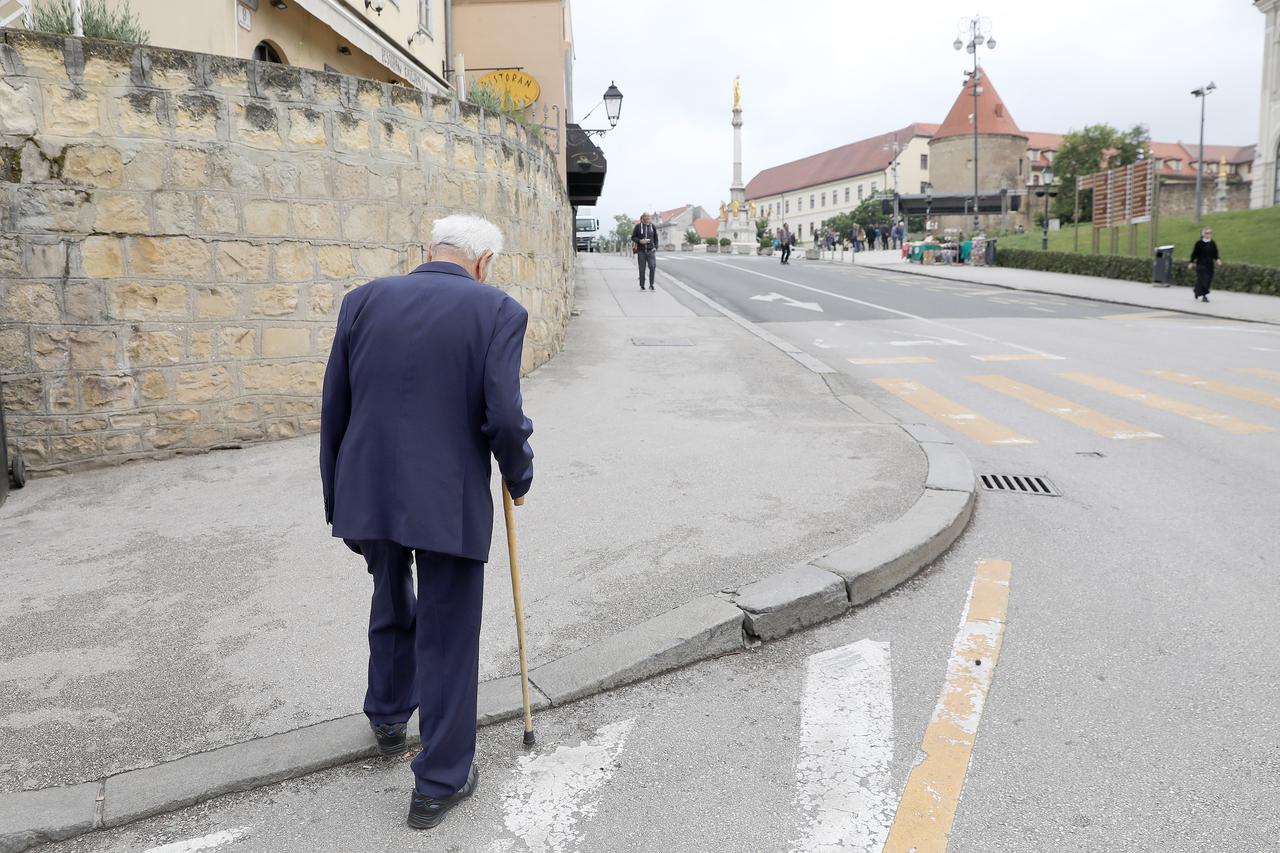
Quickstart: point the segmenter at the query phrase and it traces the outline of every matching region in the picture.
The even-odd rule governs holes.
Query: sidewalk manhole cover
[[[684,337],[632,337],[633,346],[694,346],[693,342],[689,339]]]
[[[1061,493],[1053,483],[1045,477],[1037,475],[982,474],[978,477],[982,486],[985,490],[1019,494],[1053,496],[1061,496]]]

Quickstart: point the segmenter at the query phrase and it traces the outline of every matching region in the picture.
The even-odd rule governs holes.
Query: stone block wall
[[[562,345],[572,301],[573,218],[551,149],[522,127],[468,105],[369,80],[208,55],[0,29],[0,369],[11,446],[20,447],[32,471],[49,472],[295,436],[318,428],[321,382],[341,296],[372,278],[411,269],[420,262],[433,219],[455,212],[475,212],[494,220],[504,232],[508,249],[495,263],[492,281],[525,305],[531,316],[523,362],[526,371],[550,358]]]
[[[1163,181],[1160,188],[1159,201],[1160,213],[1162,217],[1194,217],[1195,205],[1195,186],[1194,181]],[[1250,202],[1250,185],[1238,180],[1227,183],[1227,210],[1248,210]],[[1202,213],[1214,213],[1217,209],[1217,181],[1216,176],[1202,179]]]

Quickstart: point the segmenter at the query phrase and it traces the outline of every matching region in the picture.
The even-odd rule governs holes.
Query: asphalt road
[[[908,584],[844,618],[795,637],[539,715],[540,747],[524,755],[516,725],[485,729],[481,736],[482,789],[427,840],[401,827],[408,793],[407,768],[374,762],[337,769],[52,848],[60,850],[188,850],[358,850],[559,851],[880,850],[935,849],[949,826],[951,851],[1275,851],[1280,832],[1280,658],[1279,619],[1280,329],[823,265],[677,256],[661,257],[658,266],[701,293],[855,378],[862,394],[903,420],[932,425],[967,452],[979,474],[1040,475],[1061,493],[1051,496],[983,492],[971,527],[947,555]],[[1008,561],[1007,607],[978,593],[974,573],[986,561]],[[914,795],[933,798],[942,821],[911,823],[904,804]],[[995,626],[980,657],[964,637],[980,608]],[[960,693],[968,733],[938,729],[936,709],[955,711]],[[693,299],[669,280],[662,283],[682,300]]]

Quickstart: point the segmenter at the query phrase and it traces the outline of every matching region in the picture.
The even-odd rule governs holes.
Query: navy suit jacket
[[[494,510],[490,484],[492,454],[513,497],[525,495],[532,483],[531,421],[523,414],[519,372],[528,311],[501,290],[479,283],[454,263],[426,262],[409,274],[374,280],[344,296],[324,380],[321,426],[320,463],[326,516],[334,536],[349,540],[388,539],[410,548],[435,551],[481,561],[488,561]]]

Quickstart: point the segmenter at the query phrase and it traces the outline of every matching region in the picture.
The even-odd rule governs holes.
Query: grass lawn
[[[1159,223],[1158,244],[1175,244],[1175,259],[1187,262],[1194,241],[1198,239],[1200,227],[1211,227],[1224,262],[1280,267],[1280,206],[1262,209],[1204,214],[1201,226],[1187,218],[1166,218]],[[1042,232],[1037,231],[1000,237],[999,242],[1002,247],[1017,249],[1037,249],[1041,247]],[[1049,247],[1051,251],[1070,252],[1074,250],[1074,226],[1064,225],[1062,231],[1050,232]],[[1079,231],[1080,253],[1092,254],[1092,225],[1082,222]],[[1138,225],[1137,254],[1146,257],[1148,248],[1148,224]],[[1128,255],[1128,228],[1121,228],[1116,254]],[[1104,229],[1100,236],[1100,253],[1110,254],[1108,231]]]

